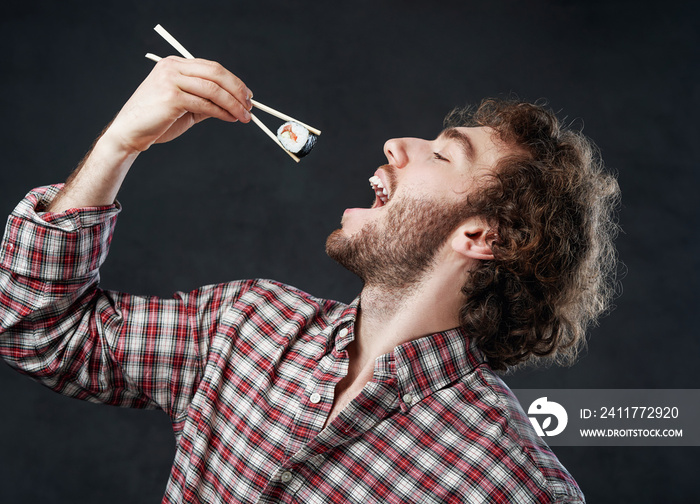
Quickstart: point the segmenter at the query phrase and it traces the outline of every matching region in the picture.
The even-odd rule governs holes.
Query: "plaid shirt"
[[[348,370],[347,344],[352,340],[358,301],[350,305],[319,299],[293,288],[268,280],[243,281],[204,287],[166,300],[98,290],[98,269],[106,255],[119,206],[77,210],[39,216],[36,207],[51,200],[60,185],[32,190],[10,216],[0,254],[0,350],[7,362],[60,393],[85,400],[130,407],[163,409],[170,417],[176,434],[177,452],[163,502],[441,503],[446,502],[584,502],[576,482],[534,431],[512,393],[490,369],[481,353],[457,328],[406,343],[376,360],[373,379],[328,427],[322,428],[333,404],[335,386]]]

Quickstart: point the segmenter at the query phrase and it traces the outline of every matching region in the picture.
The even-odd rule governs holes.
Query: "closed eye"
[[[438,160],[445,161],[450,161],[445,157],[441,155],[441,154],[437,152],[433,152],[434,158]]]

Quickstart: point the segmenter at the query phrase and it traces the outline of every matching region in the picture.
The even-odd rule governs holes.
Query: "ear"
[[[462,223],[455,231],[451,244],[454,251],[468,258],[480,260],[490,260],[494,259],[491,245],[497,237],[497,233],[488,224],[484,219],[477,217],[473,217]]]

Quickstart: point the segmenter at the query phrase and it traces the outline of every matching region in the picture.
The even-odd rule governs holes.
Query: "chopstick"
[[[296,155],[285,148],[275,134],[260,121],[255,115],[251,113],[251,119],[277,144],[293,159],[298,163],[301,160]]]
[[[321,131],[293,118],[274,109],[255,100],[251,99],[251,103],[257,108],[274,116],[287,121],[292,121],[297,123],[304,127],[317,136],[321,134]]]
[[[315,135],[320,135],[321,131],[278,111],[255,100],[251,100],[252,105],[259,109],[283,120],[296,122],[306,128]],[[194,59],[194,56],[168,32],[159,24],[153,28],[161,36],[186,59]],[[255,115],[250,113],[252,120],[278,145],[297,162],[299,162],[299,158],[283,146],[279,140]],[[160,57],[151,53],[147,53],[145,57],[155,62],[160,61]]]
[[[257,118],[254,114],[250,113],[251,118],[258,127],[264,132],[277,144],[293,159],[298,163],[301,160],[297,156],[285,148],[281,143],[275,134]],[[152,53],[147,53],[145,57],[155,62],[159,62],[162,58]]]
[[[160,35],[184,57],[188,59],[194,59],[194,56],[186,49],[166,30],[158,23],[153,29]]]

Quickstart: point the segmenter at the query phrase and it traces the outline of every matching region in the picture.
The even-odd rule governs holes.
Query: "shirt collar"
[[[413,403],[461,379],[486,361],[485,356],[469,338],[464,330],[458,327],[413,340],[398,346],[391,352],[378,357],[375,363],[374,380],[395,379],[401,403]],[[358,296],[341,314],[335,325],[335,337],[331,338],[337,351],[343,351],[354,338],[354,323],[360,300]]]
[[[456,328],[426,336],[400,345],[392,352],[380,356],[375,363],[374,380],[395,380],[401,410],[405,410],[422,399],[462,379],[486,361],[486,357],[467,336],[461,328]]]
[[[393,352],[387,355],[389,359],[393,358],[396,377],[400,396],[408,406],[433,393],[461,379],[472,372],[480,365],[486,362],[486,358],[461,328],[455,328],[410,341],[395,348]]]
[[[334,346],[336,351],[340,352],[344,350],[350,342],[354,340],[354,323],[356,318],[359,305],[359,295],[342,311],[339,317],[335,320],[332,335],[328,342],[331,348]]]

